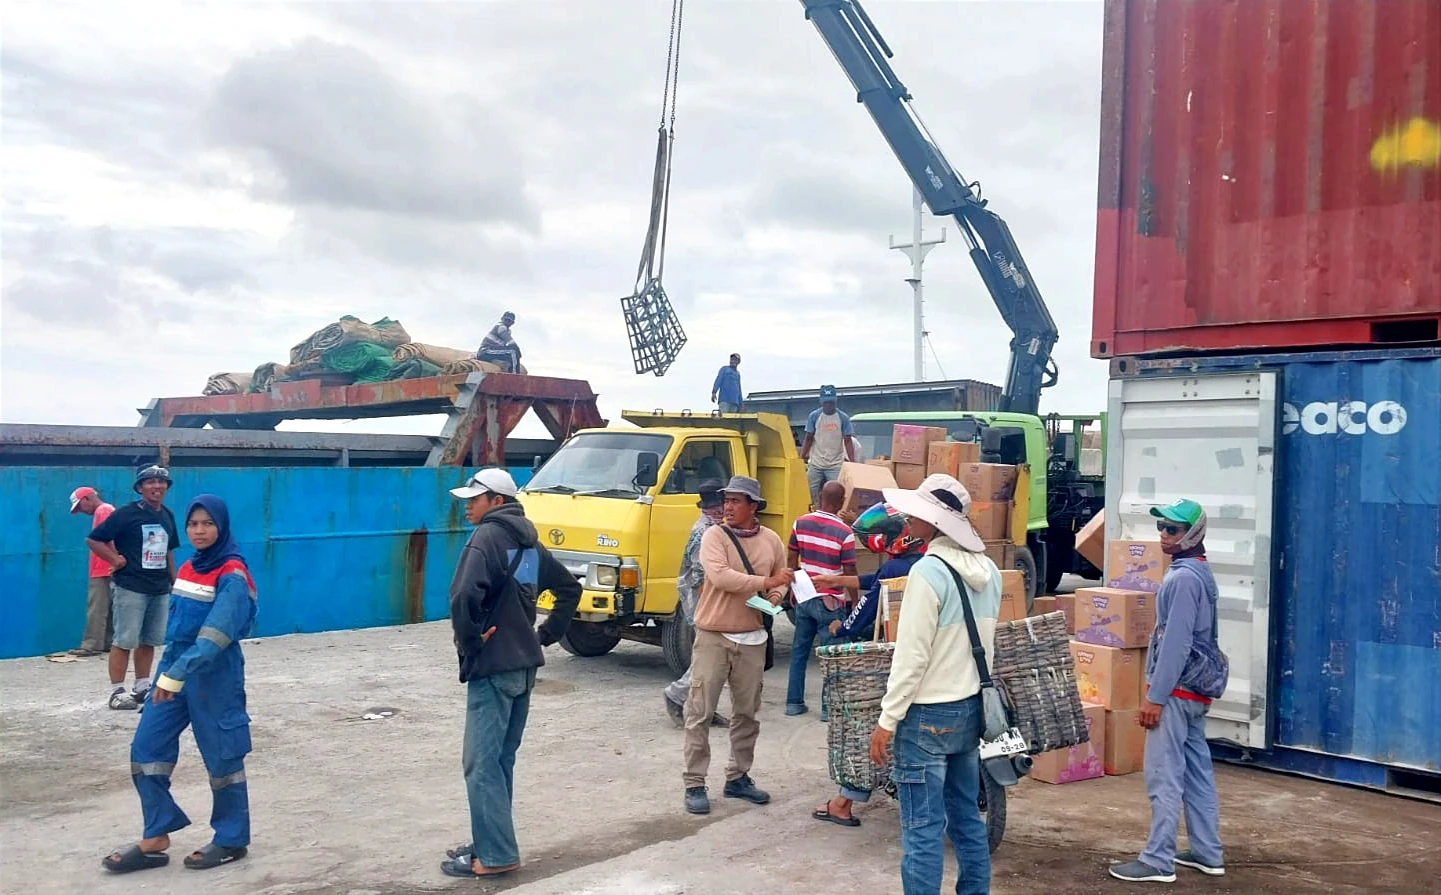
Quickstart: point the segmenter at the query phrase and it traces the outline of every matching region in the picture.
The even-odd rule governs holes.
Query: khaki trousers
[[[111,578],[107,576],[88,578],[86,623],[81,648],[102,651],[110,650],[113,629],[111,612],[112,606]]]
[[[742,646],[715,632],[697,630],[693,649],[690,688],[685,706],[684,781],[686,787],[704,786],[710,762],[710,743],[711,719],[717,709],[723,688],[729,683],[732,695],[733,713],[729,729],[730,756],[725,779],[731,781],[747,774],[751,767],[760,726],[756,716],[760,706],[766,650],[765,644]]]

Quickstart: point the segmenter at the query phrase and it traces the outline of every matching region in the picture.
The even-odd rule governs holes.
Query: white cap
[[[506,470],[499,468],[486,468],[478,471],[469,478],[464,486],[450,490],[450,494],[456,498],[465,500],[487,493],[512,497],[516,496],[518,489],[512,477]]]

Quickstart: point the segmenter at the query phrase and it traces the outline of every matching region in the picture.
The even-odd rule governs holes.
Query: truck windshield
[[[663,459],[669,450],[672,440],[671,436],[638,432],[599,432],[577,435],[562,446],[535,474],[523,490],[527,492],[576,494],[580,493],[611,497],[638,497],[643,491],[635,482],[638,455],[645,452],[655,453]]]

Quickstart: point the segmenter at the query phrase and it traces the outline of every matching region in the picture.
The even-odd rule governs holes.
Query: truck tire
[[[1016,547],[1014,558],[1014,569],[1022,572],[1025,580],[1026,604],[1025,609],[1028,616],[1032,610],[1034,600],[1037,595],[1040,584],[1036,558],[1029,547]]]
[[[560,641],[560,645],[569,653],[576,656],[589,658],[603,656],[612,651],[621,639],[619,631],[612,624],[576,621],[572,620]]]
[[[683,675],[690,666],[694,642],[694,628],[685,618],[679,605],[673,616],[662,623],[661,640],[664,657],[670,671],[678,678]]]

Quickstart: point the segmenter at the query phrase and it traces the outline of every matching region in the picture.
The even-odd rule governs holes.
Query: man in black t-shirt
[[[172,481],[166,468],[152,465],[138,472],[134,486],[142,499],[117,508],[102,524],[94,528],[85,542],[93,553],[111,565],[112,608],[114,632],[109,660],[111,691],[107,705],[113,709],[135,709],[148,695],[155,650],[165,642],[169,598],[176,571],[173,552],[180,546],[174,515],[163,503]],[[132,650],[134,654],[135,683],[133,693],[126,692],[125,677]]]

